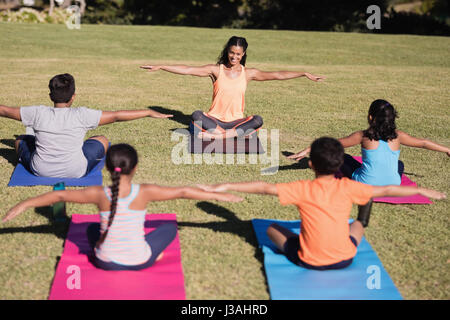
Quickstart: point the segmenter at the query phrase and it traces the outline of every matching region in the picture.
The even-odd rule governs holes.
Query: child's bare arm
[[[348,136],[343,138],[337,139],[340,141],[344,148],[346,148],[361,144],[363,137],[363,131],[357,131],[355,132],[354,132]]]
[[[21,121],[20,107],[10,107],[2,105],[0,105],[0,117],[4,117],[9,118],[15,120]]]
[[[373,186],[373,197],[382,197],[386,196],[391,197],[398,197],[409,196],[413,195],[420,194],[429,198],[440,200],[446,198],[445,194],[434,190],[418,187],[387,185],[389,186]]]
[[[91,187],[79,190],[66,190],[49,192],[32,198],[27,199],[19,203],[8,211],[7,215],[2,219],[2,223],[8,221],[14,218],[28,209],[36,207],[39,207],[51,205],[57,202],[64,202],[87,203],[98,204],[100,199],[99,194],[103,191],[101,187],[95,186],[97,187]]]
[[[278,194],[277,190],[276,185],[260,181],[254,182],[230,183],[219,184],[215,185],[197,185],[204,190],[209,191],[215,192],[234,191],[247,193],[260,194],[264,194],[277,196]]]
[[[170,114],[163,114],[158,112],[151,109],[145,109],[143,110],[132,110],[110,111],[103,111],[98,125],[104,125],[120,121],[128,121],[142,118],[146,117],[161,118],[169,118],[174,116]]]
[[[422,148],[434,151],[443,152],[450,156],[450,148],[444,146],[436,143],[427,139],[425,139],[413,137],[404,132],[397,130],[398,137],[401,144],[412,147],[421,148]]]
[[[212,200],[232,202],[237,202],[242,201],[242,198],[232,194],[206,191],[199,188],[189,187],[166,187],[154,185],[146,184],[148,185],[140,185],[144,192],[144,195],[147,201],[163,201],[167,200],[180,199],[208,200]]]
[[[356,131],[346,137],[338,139],[340,141],[344,148],[346,148],[354,146],[360,144],[362,141],[363,136],[363,132],[361,131]],[[292,159],[298,161],[306,157],[310,152],[311,147],[307,147],[299,152],[294,154],[287,157],[288,159]]]

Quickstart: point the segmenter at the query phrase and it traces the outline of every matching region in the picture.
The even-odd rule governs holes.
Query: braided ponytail
[[[120,178],[122,174],[130,174],[137,165],[138,159],[136,150],[128,144],[118,144],[110,147],[107,152],[106,157],[106,166],[111,175],[111,179],[112,183],[110,187],[111,193],[111,198],[110,213],[107,227],[97,244],[97,248],[105,241],[108,231],[113,222],[116,212],[119,192]]]
[[[112,185],[110,186],[111,192],[111,198],[110,215],[109,215],[107,228],[102,235],[99,242],[97,243],[97,247],[99,247],[104,241],[106,237],[110,227],[112,225],[114,217],[116,213],[117,207],[117,203],[119,191],[120,179],[121,170],[120,167],[116,167],[114,171],[111,174]]]

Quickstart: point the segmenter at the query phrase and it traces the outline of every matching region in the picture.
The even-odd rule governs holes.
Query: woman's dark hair
[[[323,175],[327,175],[336,173],[344,163],[344,149],[341,143],[337,140],[333,138],[327,137],[322,137],[317,139],[312,143],[310,153],[310,159],[316,173]]]
[[[50,96],[51,100],[55,103],[65,103],[69,102],[72,97],[75,93],[75,81],[72,75],[67,73],[65,74],[60,74],[53,77],[49,82]]]
[[[114,217],[116,213],[120,179],[121,174],[130,174],[136,166],[138,162],[138,156],[136,150],[131,146],[127,144],[117,144],[111,146],[106,153],[106,167],[111,175],[112,185],[110,186],[111,192],[111,201],[110,212],[107,229],[103,234],[98,244],[100,245],[105,239],[109,228],[112,224]]]
[[[245,53],[241,59],[240,64],[244,66],[245,66],[247,55],[246,51],[247,51],[248,44],[245,38],[242,37],[232,36],[228,41],[218,58],[217,64],[222,64],[227,65],[229,62],[228,56],[228,52],[231,46],[237,46],[242,47]]]
[[[382,140],[386,141],[391,140],[397,138],[395,119],[398,117],[397,113],[392,105],[388,102],[381,99],[379,99],[372,102],[369,109],[368,117],[369,127],[367,130],[363,131],[363,135],[371,140]]]

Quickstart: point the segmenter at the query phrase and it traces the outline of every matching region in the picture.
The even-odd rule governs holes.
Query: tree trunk
[[[49,15],[52,15],[54,8],[55,4],[54,0],[50,0],[50,2]]]
[[[86,6],[86,1],[84,0],[78,0],[79,3],[80,1],[80,13],[82,16],[85,12]]]

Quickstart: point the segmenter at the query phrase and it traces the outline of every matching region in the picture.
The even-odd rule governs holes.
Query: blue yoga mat
[[[14,171],[8,184],[8,186],[25,186],[48,185],[53,185],[60,182],[64,182],[66,186],[85,186],[102,185],[102,170],[104,166],[105,162],[105,157],[85,176],[80,178],[52,178],[36,176],[29,172],[20,162],[16,167]]]
[[[271,299],[276,300],[398,300],[403,299],[375,252],[364,237],[358,247],[357,253],[351,265],[345,269],[320,271],[306,269],[295,265],[279,252],[267,236],[266,231],[270,224],[276,223],[299,234],[300,221],[286,221],[276,220],[254,219],[252,223],[259,244],[264,254],[264,263]]]

